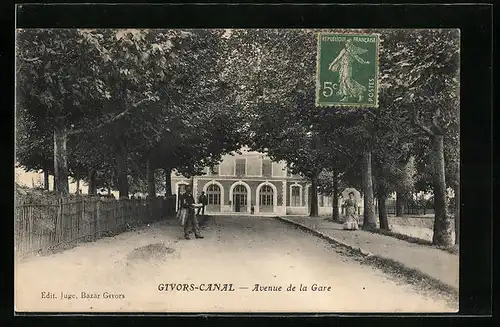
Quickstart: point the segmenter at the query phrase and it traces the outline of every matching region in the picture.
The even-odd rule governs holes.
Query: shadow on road
[[[152,244],[136,248],[127,256],[127,260],[162,260],[166,259],[168,254],[174,253],[175,251],[174,249],[166,246],[162,243]]]

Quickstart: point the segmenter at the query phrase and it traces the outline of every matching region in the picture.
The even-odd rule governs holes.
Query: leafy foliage
[[[48,147],[54,122],[68,129],[69,170],[71,175],[87,176],[86,172],[94,170],[98,171],[98,183],[117,186],[116,177],[127,173],[128,177],[142,175],[147,157],[153,157],[156,166],[174,168],[186,174],[196,174],[203,165],[216,163],[222,154],[240,147],[240,135],[237,122],[240,117],[231,113],[230,94],[219,78],[222,53],[220,30],[108,30],[19,30],[18,35],[18,107],[22,111],[18,136],[19,147],[18,158],[22,165],[35,169],[48,166],[46,158],[42,158],[34,149],[45,155],[50,153]],[[127,171],[116,171],[115,167],[118,154],[129,164],[124,166]]]

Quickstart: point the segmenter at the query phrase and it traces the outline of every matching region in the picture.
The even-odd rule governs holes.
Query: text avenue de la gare
[[[170,292],[174,291],[185,292],[197,291],[208,292],[232,292],[238,290],[250,290],[256,292],[266,292],[297,291],[317,291],[321,292],[328,291],[332,291],[332,286],[328,285],[321,285],[313,283],[309,285],[301,284],[293,285],[295,284],[289,284],[288,286],[255,284],[251,287],[237,287],[233,284],[228,284],[214,283],[209,284],[165,283],[158,284],[158,291],[165,292]]]

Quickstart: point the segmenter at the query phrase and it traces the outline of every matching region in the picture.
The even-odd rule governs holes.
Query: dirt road
[[[17,311],[138,312],[454,312],[457,308],[435,293],[426,293],[391,277],[348,256],[324,241],[273,219],[260,217],[219,216],[210,219],[203,230],[204,239],[183,240],[180,227],[172,221],[159,223],[110,238],[104,238],[95,242],[82,244],[70,250],[48,256],[25,259],[16,263],[16,307]],[[287,290],[291,284],[296,289]]]

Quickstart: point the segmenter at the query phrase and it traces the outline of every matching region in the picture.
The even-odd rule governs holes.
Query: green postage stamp
[[[378,72],[379,38],[378,34],[318,33],[317,79],[316,100],[316,106],[322,106],[378,107]]]

